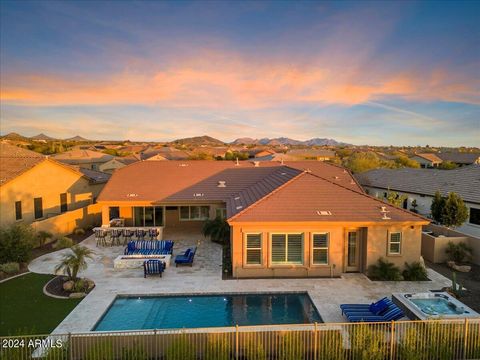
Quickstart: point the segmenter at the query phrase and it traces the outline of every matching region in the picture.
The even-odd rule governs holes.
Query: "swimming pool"
[[[307,293],[272,293],[268,294],[239,294],[163,296],[138,296],[132,297],[118,296],[92,330],[95,331],[136,330],[145,329],[191,328],[206,327],[216,327],[240,325],[293,324],[323,322],[319,314]]]

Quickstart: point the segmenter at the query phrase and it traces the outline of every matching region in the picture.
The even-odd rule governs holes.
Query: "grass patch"
[[[43,286],[55,276],[49,275],[30,273],[0,284],[0,336],[13,335],[42,334],[49,334],[77,305],[82,299],[57,299],[46,296],[43,292]]]

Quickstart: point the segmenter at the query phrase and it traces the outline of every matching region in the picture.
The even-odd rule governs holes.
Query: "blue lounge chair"
[[[166,266],[164,262],[159,260],[148,260],[143,263],[144,271],[144,278],[146,278],[148,274],[149,275],[158,275],[162,278],[162,274],[165,269]]]
[[[371,308],[381,306],[382,303],[391,303],[390,298],[389,300],[386,296],[376,302],[369,304],[341,304],[340,307],[342,311],[342,315],[346,310],[375,310]]]
[[[185,252],[184,254],[177,255],[175,259],[176,268],[180,265],[186,265],[193,266],[193,261],[195,254],[196,250],[196,246],[192,248],[188,248]]]
[[[370,304],[368,307],[350,307],[342,309],[342,313],[346,315],[351,314],[361,313],[365,313],[373,315],[379,315],[387,310],[388,307],[394,303],[389,299],[385,298],[375,303]]]
[[[393,304],[388,307],[387,311],[383,313],[383,315],[364,314],[358,315],[347,315],[347,319],[351,322],[385,322],[394,321],[404,317],[404,313],[399,307]]]

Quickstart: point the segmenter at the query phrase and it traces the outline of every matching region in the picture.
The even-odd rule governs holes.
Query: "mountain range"
[[[233,141],[231,144],[238,145],[242,144],[249,145],[255,144],[256,145],[267,145],[271,146],[286,145],[293,145],[316,146],[322,146],[327,145],[331,146],[348,145],[348,144],[331,139],[327,138],[313,138],[308,140],[302,141],[284,137],[274,138],[267,138],[255,139],[247,137],[239,138]]]

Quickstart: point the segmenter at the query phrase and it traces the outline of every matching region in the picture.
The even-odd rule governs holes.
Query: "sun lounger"
[[[394,321],[404,317],[404,313],[399,307],[392,303],[388,308],[382,315],[375,315],[371,313],[359,314],[354,314],[346,315],[347,319],[351,322],[385,322]]]
[[[177,255],[175,259],[175,263],[177,267],[180,265],[186,265],[193,266],[193,260],[195,255],[196,249],[196,247],[194,247],[186,250],[184,254]]]
[[[386,297],[384,297],[376,302],[369,304],[341,304],[340,307],[342,311],[342,315],[346,311],[366,311],[377,312],[382,311],[378,309],[381,308],[385,309],[384,308],[392,303],[391,300]]]

